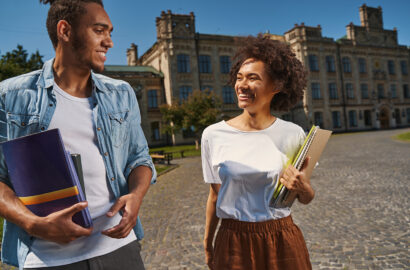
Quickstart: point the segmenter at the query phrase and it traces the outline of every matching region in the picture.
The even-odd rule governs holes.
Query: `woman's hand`
[[[212,270],[214,269],[213,264],[213,259],[214,253],[212,243],[207,243],[210,242],[206,239],[204,239],[205,258],[206,263],[208,266],[210,270]]]
[[[302,167],[300,171],[295,168],[294,166],[290,165],[287,168],[280,179],[280,181],[288,190],[293,191],[297,193],[298,199],[301,203],[308,204],[314,197],[314,191],[310,183],[310,179],[306,176],[305,172],[309,162],[310,158],[311,157],[307,157],[304,162]]]

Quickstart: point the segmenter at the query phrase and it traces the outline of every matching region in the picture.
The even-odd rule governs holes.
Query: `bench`
[[[173,158],[172,153],[154,153],[150,154],[151,158],[152,158],[154,163],[165,163],[165,159],[166,160],[168,165],[170,165],[170,162]]]
[[[184,159],[184,154],[185,150],[179,150],[177,151],[167,152],[164,154],[171,154],[172,155],[174,153],[180,153],[182,159],[183,157]]]

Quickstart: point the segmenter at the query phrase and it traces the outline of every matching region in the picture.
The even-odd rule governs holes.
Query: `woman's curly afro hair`
[[[271,102],[271,108],[276,111],[289,111],[303,96],[307,80],[307,73],[301,62],[299,61],[286,43],[273,40],[260,34],[256,37],[250,36],[243,41],[243,45],[239,48],[234,57],[234,63],[230,72],[230,79],[229,83],[234,87],[235,85],[237,74],[245,60],[252,58],[264,62],[267,73],[272,80],[275,86],[280,92],[275,95]]]

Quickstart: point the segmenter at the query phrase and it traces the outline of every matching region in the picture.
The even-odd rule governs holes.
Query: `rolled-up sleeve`
[[[147,142],[141,126],[141,119],[139,107],[133,89],[128,85],[129,90],[130,112],[129,120],[130,138],[129,148],[126,168],[124,172],[125,179],[129,179],[128,178],[131,172],[135,168],[141,166],[145,166],[150,168],[152,172],[151,184],[156,182],[157,175],[155,167],[149,154],[149,150]]]
[[[7,141],[7,122],[5,106],[4,92],[0,83],[0,143]],[[7,168],[3,152],[2,146],[0,144],[0,181],[6,184],[11,187],[11,183],[9,177]]]

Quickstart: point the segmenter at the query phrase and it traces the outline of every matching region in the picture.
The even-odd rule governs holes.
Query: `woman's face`
[[[275,89],[273,82],[266,72],[264,62],[250,58],[245,60],[238,72],[235,85],[235,90],[238,100],[238,104],[239,108],[245,109],[252,113],[255,113],[266,110],[270,110],[270,103],[275,94],[279,92],[279,91]]]

